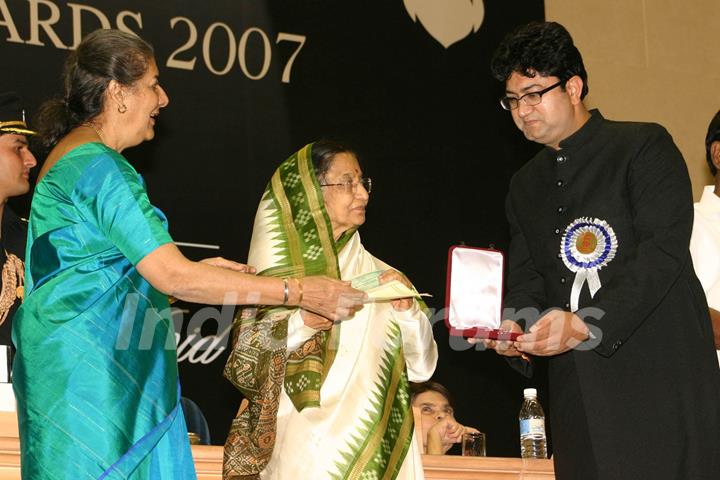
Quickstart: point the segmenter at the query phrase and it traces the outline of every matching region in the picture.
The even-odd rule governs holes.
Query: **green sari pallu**
[[[243,394],[247,400],[234,420],[225,446],[224,459],[224,479],[257,478],[270,460],[276,440],[278,410],[283,387],[298,413],[307,407],[321,407],[320,390],[335,359],[340,333],[340,324],[336,323],[329,331],[319,331],[292,353],[287,351],[288,320],[297,308],[258,306],[243,309],[237,320],[232,350],[223,373]],[[348,231],[335,243],[331,225],[312,163],[310,144],[294,154],[277,169],[265,191],[257,212],[248,261],[258,268],[259,274],[280,277],[299,277],[317,275],[340,278],[338,255],[356,232]],[[354,447],[343,451],[343,464],[333,478],[347,478],[346,473],[353,472],[353,477],[367,470],[376,473],[378,478],[395,478],[409,447],[413,430],[412,411],[409,402],[407,379],[398,330],[396,346],[388,362],[388,385],[382,385],[381,391],[392,396],[379,402],[393,407],[393,427],[385,414],[384,421],[369,428],[365,444],[358,444],[353,437],[345,440]],[[387,454],[380,445],[390,443],[401,447]],[[369,452],[368,441],[375,446]]]

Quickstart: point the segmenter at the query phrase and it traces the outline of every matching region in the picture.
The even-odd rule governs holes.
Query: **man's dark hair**
[[[431,380],[417,383],[413,382],[410,382],[411,402],[413,402],[417,396],[428,391],[434,391],[444,396],[451,408],[454,404],[454,403],[451,395],[447,388],[435,381]]]
[[[706,137],[706,158],[711,172],[713,176],[717,175],[717,169],[713,162],[711,151],[712,144],[716,141],[720,141],[720,111],[718,111],[713,118],[709,125],[708,130]]]
[[[587,73],[580,52],[575,46],[569,33],[561,24],[554,22],[532,22],[516,29],[506,36],[495,51],[491,63],[491,69],[494,77],[498,80],[504,82],[515,72],[527,77],[534,78],[537,73],[544,77],[555,76],[564,82],[576,75],[582,79],[583,85],[581,99],[587,95],[588,91]]]

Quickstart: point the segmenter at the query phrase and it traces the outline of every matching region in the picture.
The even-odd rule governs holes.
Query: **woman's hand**
[[[463,434],[467,431],[477,431],[474,429],[465,427],[458,422],[451,416],[447,416],[432,426],[428,432],[427,445],[427,454],[445,454],[451,448],[453,444],[461,442]]]
[[[301,317],[305,326],[312,328],[316,330],[326,330],[330,329],[333,325],[332,321],[324,317],[306,310],[301,309],[300,312]]]
[[[379,277],[380,284],[388,283],[393,280],[397,280],[412,290],[412,285],[408,279],[401,273],[393,269],[389,269],[382,273]],[[411,308],[414,301],[414,297],[409,297],[390,301],[391,304],[396,311],[405,311]]]
[[[254,267],[240,263],[229,260],[222,257],[213,257],[200,260],[200,264],[201,263],[207,264],[216,267],[223,268],[243,273],[253,274],[256,273],[256,269]]]
[[[332,321],[336,321],[350,318],[364,306],[364,302],[367,298],[367,294],[350,286],[350,282],[341,281],[322,276],[310,276],[298,280],[298,282],[292,281],[290,285],[292,293],[291,299],[299,299],[299,291],[294,290],[299,286],[292,287],[299,282],[303,295],[299,306],[305,310],[315,313]]]

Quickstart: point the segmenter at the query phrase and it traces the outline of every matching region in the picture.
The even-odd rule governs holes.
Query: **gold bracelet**
[[[296,279],[298,283],[299,293],[299,298],[297,304],[299,307],[302,303],[303,299],[303,294],[304,294],[303,290],[302,279]]]
[[[287,278],[283,278],[284,288],[284,296],[282,305],[284,306],[287,305],[289,298],[289,287],[288,280]]]

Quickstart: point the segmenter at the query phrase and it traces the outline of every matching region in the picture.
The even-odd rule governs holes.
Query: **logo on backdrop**
[[[202,24],[198,27],[195,21],[182,15],[169,19],[169,28],[177,33],[177,47],[167,58],[165,65],[170,68],[193,71],[204,68],[218,77],[239,71],[245,77],[254,81],[266,79],[276,80],[279,75],[281,83],[290,83],[294,63],[306,41],[306,36],[287,32],[268,32],[259,26],[253,26],[243,29],[218,21],[206,27]],[[114,15],[93,6],[76,3],[63,4],[54,0],[27,0],[31,5],[27,18],[23,18],[20,2],[16,2],[17,9],[14,18],[5,0],[0,0],[0,29],[4,27],[8,35],[4,41],[43,47],[48,43],[58,49],[75,49],[82,37],[91,30],[82,23],[90,18],[94,29],[99,26],[108,29],[114,27],[127,32],[136,34],[143,29],[143,12],[124,10]],[[22,38],[16,24],[27,21],[30,26],[27,38]],[[71,40],[66,34],[58,33],[58,24],[71,26],[72,36]],[[280,75],[279,68],[271,71],[272,64],[283,67]],[[213,53],[227,51],[227,56]],[[43,9],[38,8],[37,4],[43,4]]]
[[[403,0],[406,9],[411,17],[415,22],[419,21],[432,37],[447,49],[448,47],[478,30],[482,24],[484,17],[484,5],[482,0]]]

